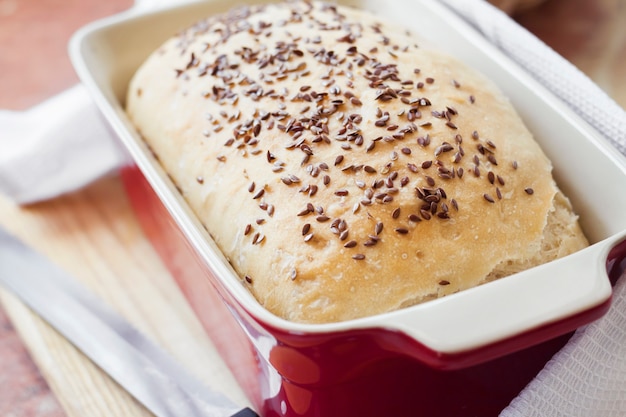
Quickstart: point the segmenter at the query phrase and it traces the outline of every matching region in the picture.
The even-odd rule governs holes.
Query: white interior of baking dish
[[[234,272],[148,150],[126,117],[123,108],[127,84],[136,69],[149,54],[174,33],[205,16],[224,11],[234,5],[232,1],[216,0],[191,3],[149,11],[137,9],[88,25],[75,35],[70,46],[71,57],[78,73],[129,152],[183,231],[222,280],[225,287],[257,318],[276,327],[297,332],[327,332],[358,328],[381,327],[400,330],[437,352],[452,353],[474,349],[568,317],[601,304],[610,298],[611,288],[606,275],[606,258],[610,249],[626,235],[626,160],[600,138],[597,133],[545,89],[459,18],[434,0],[399,0],[386,2],[384,8],[375,0],[349,1],[352,5],[373,10],[379,15],[401,24],[484,73],[497,83],[513,103],[553,163],[558,184],[570,198],[581,217],[582,226],[593,245],[585,250],[557,261],[463,292],[391,313],[345,322],[321,325],[303,325],[282,320],[263,309],[240,283]]]

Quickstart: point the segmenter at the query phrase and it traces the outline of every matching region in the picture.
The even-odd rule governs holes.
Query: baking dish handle
[[[626,257],[626,231],[591,246],[572,255],[500,280],[384,316],[377,324],[383,328],[396,330],[406,335],[421,347],[415,351],[420,360],[438,368],[460,368],[483,362],[544,341],[569,332],[602,316],[609,309],[612,289],[608,275],[622,274]]]

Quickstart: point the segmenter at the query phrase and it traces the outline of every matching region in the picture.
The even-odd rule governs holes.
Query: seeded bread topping
[[[463,290],[574,252],[587,244],[569,204],[552,179],[550,163],[508,101],[489,80],[450,56],[422,44],[417,37],[368,13],[324,3],[296,2],[239,9],[206,19],[166,42],[137,72],[128,90],[127,111],[133,122],[250,291],[265,308],[288,320],[317,323],[346,320],[386,312]]]

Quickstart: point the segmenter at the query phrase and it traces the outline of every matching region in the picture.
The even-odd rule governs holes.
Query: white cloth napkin
[[[57,196],[63,193],[73,191],[114,170],[124,161],[124,152],[118,146],[116,141],[111,140],[112,134],[84,87],[78,85],[24,112],[0,111],[0,192],[21,204],[31,203]]]
[[[119,167],[124,161],[124,154],[111,139],[111,133],[103,122],[83,87],[77,86],[25,112],[0,111],[0,191],[19,203],[29,203],[49,198],[74,190]],[[501,417],[542,416],[621,417],[626,415],[626,279],[621,279],[615,289],[613,306],[603,318],[579,330],[565,347],[557,354],[519,396],[501,413]],[[568,62],[501,12],[482,0],[440,0],[479,30],[487,38],[560,97],[619,150],[626,155],[626,113],[588,78]]]

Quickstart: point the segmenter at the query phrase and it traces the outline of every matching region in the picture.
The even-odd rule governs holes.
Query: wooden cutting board
[[[91,289],[154,341],[168,351],[185,367],[209,385],[215,386],[243,406],[249,403],[206,335],[166,269],[144,236],[132,212],[118,177],[110,177],[97,182],[86,189],[51,201],[22,208],[4,199],[0,199],[0,224],[23,241],[49,258]],[[5,291],[0,291],[0,300],[44,377],[69,416],[146,416],[151,415],[112,380],[25,306]]]
[[[130,207],[118,176],[113,176],[99,181],[85,189],[47,202],[21,208],[0,195],[0,225],[49,258],[101,297],[142,331],[175,357],[180,363],[205,382],[216,384],[242,406],[248,402],[206,335],[166,269],[141,230]],[[145,416],[152,415],[55,331],[10,294],[0,288],[0,305],[12,323],[2,314],[0,337],[0,383],[0,414],[18,417],[59,416],[64,414],[54,399],[59,401],[68,417],[122,416]],[[70,0],[59,3],[55,0],[8,0],[0,2],[0,109],[21,110],[26,109],[78,82],[66,53],[67,43],[73,32],[90,21],[125,10],[132,5],[133,0]],[[26,354],[13,329],[17,330],[30,355]],[[18,365],[8,366],[6,361],[15,359]],[[49,396],[48,385],[55,396]]]

